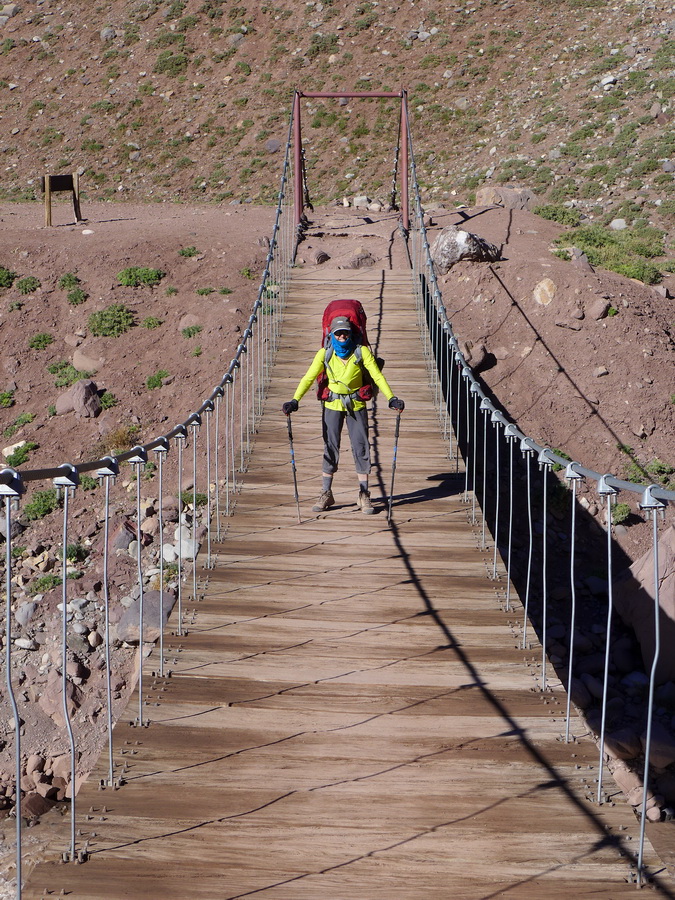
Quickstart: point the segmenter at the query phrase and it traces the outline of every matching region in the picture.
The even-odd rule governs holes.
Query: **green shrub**
[[[153,330],[159,327],[163,324],[163,321],[158,318],[153,316],[149,316],[142,320],[141,326],[149,330]]]
[[[218,291],[219,294],[224,295],[228,295],[234,292],[233,291],[232,289],[228,287],[221,287]]]
[[[208,288],[200,288],[196,289],[196,293],[201,296],[207,296],[215,291],[215,289],[210,287],[206,287]]]
[[[146,383],[147,388],[151,390],[156,389],[161,387],[163,379],[167,378],[169,374],[167,370],[159,370],[154,374],[148,377]]]
[[[7,465],[13,468],[15,468],[26,463],[32,451],[38,448],[38,443],[28,441],[22,446],[18,448],[6,458]]]
[[[54,342],[54,337],[48,333],[37,333],[29,339],[28,345],[30,349],[39,350],[45,349],[48,346]]]
[[[202,331],[202,325],[193,325],[182,329],[181,333],[184,338],[189,339],[195,336]]]
[[[207,494],[196,492],[196,498],[191,490],[182,491],[181,497],[183,504],[191,506],[195,500],[196,502],[196,507],[206,506],[207,502]]]
[[[314,33],[311,38],[309,47],[306,54],[309,59],[314,59],[320,55],[328,55],[339,52],[339,37],[335,34],[322,34]]]
[[[41,593],[45,593],[61,585],[62,581],[61,577],[51,573],[50,573],[37,577],[30,585],[27,591],[32,595]]]
[[[114,394],[106,390],[100,397],[102,409],[109,409],[117,405],[119,401]]]
[[[12,286],[16,278],[16,274],[12,272],[8,269],[4,267],[0,266],[0,288],[8,288]]]
[[[48,489],[35,492],[30,501],[25,504],[23,508],[23,516],[30,521],[42,519],[60,506],[61,502],[58,496],[56,489]]]
[[[183,257],[188,258],[196,256],[199,252],[196,247],[192,246],[183,248],[178,251],[179,255]]]
[[[9,307],[9,312],[17,311],[21,310],[25,304],[19,300],[14,300],[10,302]]]
[[[599,225],[591,225],[576,228],[557,239],[556,244],[572,244],[586,253],[590,263],[650,284],[658,283],[662,277],[659,268],[644,258],[663,254],[663,233],[658,229],[647,227],[614,231]]]
[[[16,287],[22,295],[30,294],[36,291],[41,285],[39,279],[34,276],[27,276],[16,281]]]
[[[172,286],[168,286],[165,292],[167,296],[174,296],[178,293],[178,289],[176,287]]]
[[[48,372],[57,376],[55,383],[55,387],[69,387],[77,381],[83,378],[90,378],[92,373],[77,370],[72,364],[66,361],[52,364],[47,367]]]
[[[75,306],[84,303],[88,297],[88,295],[85,291],[78,287],[73,289],[68,292],[67,297],[68,303]]]
[[[4,429],[3,434],[4,437],[9,439],[23,426],[32,422],[35,418],[35,414],[26,412],[19,415],[11,425]]]
[[[157,286],[165,274],[162,270],[146,267],[129,267],[118,273],[118,279],[121,285],[129,287],[134,287],[143,285],[152,286]]]
[[[112,304],[105,309],[90,315],[88,319],[88,327],[94,336],[117,337],[129,330],[134,324],[134,317],[132,312],[128,308],[121,304]]]
[[[630,516],[632,511],[630,505],[627,503],[617,503],[612,510],[612,525],[618,525],[627,520]]]
[[[66,559],[71,562],[82,562],[88,557],[88,550],[81,543],[71,543],[66,546]],[[57,555],[59,559],[63,558],[62,548],[58,548]]]
[[[99,484],[98,480],[87,474],[81,474],[80,477],[80,487],[86,491],[91,490],[97,488]]]
[[[556,221],[560,224],[572,227],[578,226],[581,218],[579,212],[573,209],[570,209],[562,205],[553,204],[540,206],[535,208],[534,212],[538,215],[548,220]]]
[[[47,412],[49,418],[54,417],[57,413],[56,406],[53,404],[49,404]]]
[[[201,346],[196,346],[193,350],[191,354],[192,357],[198,357],[202,355],[202,350]]]
[[[71,290],[77,287],[80,283],[79,277],[75,273],[67,272],[59,279],[58,286],[59,288],[65,290]]]
[[[13,399],[14,390],[4,391],[0,392],[0,408],[7,408],[11,407],[14,403],[14,397]]]
[[[157,74],[164,74],[173,77],[179,76],[185,72],[188,66],[188,57],[182,53],[174,53],[172,50],[168,49],[161,52],[156,61],[153,71]]]

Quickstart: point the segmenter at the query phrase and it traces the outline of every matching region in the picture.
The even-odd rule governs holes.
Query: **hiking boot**
[[[335,503],[334,497],[331,489],[326,490],[321,493],[316,503],[312,508],[312,511],[317,512],[325,511]]]
[[[357,505],[364,514],[374,514],[375,510],[372,504],[369,491],[360,490],[357,500]]]

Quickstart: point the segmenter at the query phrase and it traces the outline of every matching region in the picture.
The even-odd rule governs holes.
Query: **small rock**
[[[96,648],[102,645],[104,640],[102,635],[96,630],[90,632],[87,639],[89,644],[92,648]]]
[[[587,310],[589,317],[597,321],[606,317],[611,305],[609,301],[603,298],[599,298],[591,303],[587,308]]]
[[[593,698],[602,699],[603,695],[603,686],[599,679],[587,672],[583,672],[580,677],[581,680]]]
[[[613,230],[623,230],[627,228],[627,223],[625,219],[621,218],[617,218],[610,222],[609,227]]]
[[[17,648],[31,651],[39,649],[39,645],[31,638],[18,638],[13,642]]]
[[[533,298],[538,305],[547,306],[553,301],[557,291],[557,286],[551,279],[547,277],[537,284],[533,291]]]
[[[331,258],[329,254],[325,251],[317,248],[313,255],[313,260],[315,265],[321,265],[327,262]]]
[[[650,755],[650,764],[659,769],[664,769],[675,762],[675,738],[659,721],[654,721],[652,725]],[[641,737],[643,749],[646,743],[646,730]]]
[[[606,735],[605,744],[605,751],[612,757],[616,759],[628,760],[637,757],[641,752],[641,744],[639,736],[630,728],[623,728]]]
[[[32,792],[25,795],[21,802],[21,811],[22,815],[32,819],[43,815],[52,808],[53,803],[36,792]]]
[[[594,369],[592,373],[593,377],[600,377],[605,376],[609,374],[609,370],[604,366],[599,366]]]
[[[15,612],[15,617],[16,621],[21,627],[25,627],[31,620],[37,608],[37,603],[33,601],[28,601],[21,604]]]

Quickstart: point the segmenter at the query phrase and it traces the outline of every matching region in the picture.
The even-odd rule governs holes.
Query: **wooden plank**
[[[563,744],[565,697],[553,671],[549,693],[538,691],[540,648],[520,649],[521,609],[505,614],[502,598],[505,585],[486,578],[491,559],[468,522],[462,472],[448,459],[427,385],[408,272],[323,270],[295,274],[282,345],[254,454],[224,540],[214,545],[215,569],[199,576],[209,580],[204,600],[186,600],[187,634],[166,636],[172,675],[145,685],[149,728],[138,730],[122,720],[115,729],[118,764],[124,762],[126,783],[119,791],[95,790],[105,766],[101,765],[80,792],[81,808],[93,810],[80,827],[93,855],[83,867],[44,862],[31,875],[24,896],[31,900],[62,889],[77,900],[263,898],[352,900],[514,897],[535,900],[590,896],[611,900],[635,895],[627,879],[637,840],[636,820],[626,805],[595,807],[591,801],[597,753],[581,722],[573,719],[574,744]],[[388,481],[394,416],[378,403],[372,437],[380,471],[372,478],[380,512],[366,518],[355,509],[355,480],[348,458],[335,479],[336,507],[318,515],[310,511],[320,486],[321,453],[318,404],[309,396],[293,419],[303,522],[297,522],[281,403],[290,396],[318,341],[323,304],[337,295],[365,298],[392,385],[407,400],[399,443],[394,528],[388,528],[382,505]],[[67,844],[66,828],[53,817],[55,858]],[[132,698],[128,719],[134,718],[138,699]],[[649,845],[646,861],[657,863]]]

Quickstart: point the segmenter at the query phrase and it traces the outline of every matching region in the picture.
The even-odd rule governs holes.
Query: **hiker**
[[[400,413],[404,408],[404,402],[395,397],[367,343],[359,343],[360,334],[347,316],[339,315],[331,320],[324,345],[316,354],[308,370],[298,385],[292,400],[283,404],[283,412],[287,416],[296,411],[301,400],[316,378],[321,390],[321,376],[327,376],[327,386],[320,395],[322,403],[322,425],[324,445],[321,494],[312,510],[316,512],[325,511],[333,505],[332,480],[338,467],[342,427],[346,419],[359,486],[357,505],[363,513],[372,515],[375,511],[371,502],[368,481],[371,468],[368,432],[368,416],[366,402],[372,395],[371,381],[386,397],[390,408]],[[364,325],[366,315],[362,311]]]

